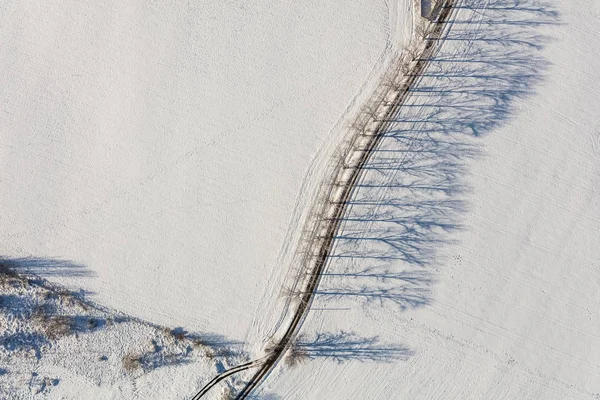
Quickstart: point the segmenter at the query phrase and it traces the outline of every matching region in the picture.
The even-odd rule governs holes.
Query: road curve
[[[234,367],[222,372],[216,376],[203,387],[191,400],[197,400],[203,397],[207,393],[217,384],[224,379],[236,373],[250,369],[259,366],[263,359],[257,359]]]
[[[431,57],[439,46],[434,45],[442,39],[443,30],[453,11],[455,4],[458,0],[444,0],[436,10],[437,18],[432,23],[433,29],[426,40],[422,51],[419,56],[412,60],[414,64],[397,90],[392,101],[386,104],[383,116],[376,119],[377,124],[372,133],[368,135],[366,143],[362,145],[360,149],[354,149],[353,157],[356,161],[353,166],[343,168],[350,173],[338,173],[335,185],[340,192],[335,195],[335,201],[331,201],[333,189],[329,192],[329,197],[331,209],[324,212],[322,218],[326,224],[322,234],[314,236],[313,240],[320,241],[317,248],[312,269],[291,322],[280,341],[273,347],[268,355],[260,359],[242,364],[223,372],[215,377],[202,388],[192,399],[199,400],[213,387],[221,381],[236,373],[259,367],[258,371],[253,375],[237,396],[238,400],[246,399],[252,392],[272,370],[287,349],[297,332],[309,309],[320,280],[322,273],[333,247],[334,241],[342,219],[355,186],[362,174],[364,167],[384,136],[394,116],[409,94],[410,89],[420,76]]]

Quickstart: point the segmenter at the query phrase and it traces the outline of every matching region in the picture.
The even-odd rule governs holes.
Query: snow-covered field
[[[332,152],[347,132],[347,123],[371,92],[383,70],[412,28],[410,1],[359,0],[343,1],[226,1],[179,2],[170,0],[132,1],[0,1],[0,254],[19,268],[86,294],[86,298],[116,314],[140,319],[139,327],[84,330],[81,341],[106,343],[98,349],[59,340],[19,368],[15,361],[1,370],[0,381],[14,386],[33,376],[29,390],[34,394],[42,385],[48,397],[88,398],[97,392],[100,398],[177,398],[190,393],[222,367],[183,367],[180,362],[176,373],[162,368],[131,381],[117,377],[122,353],[134,342],[159,355],[164,345],[152,344],[150,323],[238,343],[247,355],[261,349],[265,335],[282,311],[280,294],[291,274],[292,258],[317,187],[321,182]],[[80,312],[45,303],[44,293],[9,282],[4,289],[5,311],[20,307],[20,315],[4,322],[2,341],[7,358],[16,357],[14,342],[28,353],[40,344],[6,339],[21,329],[36,335],[41,327],[24,324],[42,305],[59,314]],[[69,365],[77,364],[75,352],[93,352],[95,362],[65,370],[56,359],[66,358]],[[114,370],[110,378],[95,371],[109,364]],[[96,362],[108,350],[108,362]],[[117,343],[101,335],[124,339]]]
[[[0,1],[0,256],[10,261],[0,264],[0,398],[186,398],[220,371],[260,355],[283,310],[302,230],[337,147],[349,133],[348,124],[375,88],[384,69],[413,31],[413,0],[288,1],[206,1],[194,3],[167,0],[121,1]],[[260,387],[259,399],[600,399],[600,132],[600,4],[595,0],[458,0],[444,39],[372,158],[356,188],[311,310],[293,347],[295,357],[286,356]],[[70,295],[55,283],[79,292]]]
[[[282,364],[263,385],[263,396],[291,399],[600,399],[600,117],[600,3],[594,0],[460,0],[449,25],[449,33],[373,158],[356,192],[327,271],[296,346],[300,364],[290,368]]]

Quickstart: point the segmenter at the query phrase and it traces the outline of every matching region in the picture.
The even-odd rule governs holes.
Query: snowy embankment
[[[220,365],[240,362],[245,355],[235,351],[230,344],[216,335],[194,334],[181,329],[171,329],[155,325],[99,306],[88,301],[83,292],[71,292],[51,284],[48,280],[24,274],[18,261],[0,262],[0,399],[43,398],[77,399],[86,398],[146,398],[161,397],[165,392],[165,382],[177,383],[167,388],[170,397],[184,398],[189,392],[189,387],[196,385],[197,377],[211,375]],[[27,259],[27,266],[62,268],[76,274],[76,265],[49,265],[47,260]]]
[[[600,395],[600,315],[596,307],[600,302],[600,124],[596,113],[600,106],[600,41],[600,7],[594,2],[483,0],[459,1],[447,35],[367,167],[356,190],[312,308],[288,360],[264,383],[262,397],[294,399],[468,398],[537,399],[597,399]]]
[[[249,353],[260,348],[283,308],[281,289],[290,277],[290,269],[305,219],[334,149],[347,132],[347,121],[368,96],[411,25],[408,1],[285,2],[250,4],[213,0],[197,5],[161,0],[146,2],[18,2],[1,5],[0,17],[0,162],[0,256],[19,261],[20,268],[27,271],[27,257],[35,257],[35,265],[53,266],[39,272],[51,281],[88,292],[95,303],[159,325],[184,328],[190,332],[222,335],[225,341],[240,342]],[[134,387],[99,380],[115,396],[170,396],[149,391],[141,378]],[[79,391],[88,378],[75,372],[75,380],[66,369],[56,393],[68,394],[67,383]],[[67,273],[62,260],[70,260],[87,273]],[[210,377],[191,370],[197,385]],[[158,385],[155,389],[170,391],[169,387]],[[44,356],[35,365],[44,366]]]

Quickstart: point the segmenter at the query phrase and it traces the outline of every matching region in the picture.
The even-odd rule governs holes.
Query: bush
[[[66,316],[51,316],[53,317],[46,318],[44,322],[44,329],[46,336],[50,339],[57,339],[61,337],[69,335],[73,332],[73,325],[70,317]]]
[[[141,366],[141,357],[133,354],[127,354],[122,358],[122,362],[124,370],[130,373],[135,371],[139,369]]]

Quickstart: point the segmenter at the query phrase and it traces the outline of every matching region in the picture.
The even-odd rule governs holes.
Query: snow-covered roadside
[[[413,0],[395,0],[390,2],[385,2],[388,20],[385,24],[386,38],[384,47],[372,68],[326,137],[321,143],[304,176],[301,188],[296,199],[287,233],[278,257],[278,261],[273,271],[254,316],[253,326],[258,329],[249,333],[248,342],[255,345],[254,350],[259,354],[263,353],[266,342],[276,337],[291,316],[289,291],[304,271],[303,252],[316,216],[320,215],[323,192],[327,191],[335,172],[336,165],[339,161],[340,150],[344,148],[351,136],[355,134],[350,127],[366,105],[373,101],[374,95],[384,90],[381,86],[381,80],[405,45],[409,43],[413,29]]]
[[[289,399],[414,398],[596,399],[600,394],[600,316],[595,306],[600,302],[599,252],[600,210],[598,146],[600,130],[596,112],[600,105],[598,54],[600,7],[595,2],[485,0],[460,2],[448,37],[417,86],[361,182],[328,269],[296,347],[296,367],[283,367],[266,381],[262,395]]]

